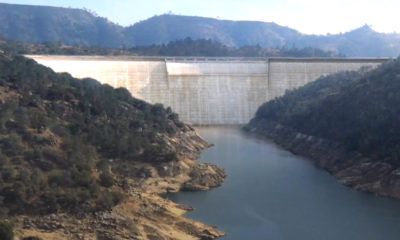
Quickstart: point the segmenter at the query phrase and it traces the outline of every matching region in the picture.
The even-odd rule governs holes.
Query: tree
[[[108,188],[113,186],[114,182],[114,178],[113,177],[109,171],[103,171],[100,175],[100,184],[103,186]]]

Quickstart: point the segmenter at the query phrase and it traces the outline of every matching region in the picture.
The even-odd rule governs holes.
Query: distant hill
[[[166,43],[171,41],[188,37],[195,39],[202,38],[212,39],[229,46],[259,45],[270,48],[274,48],[283,46],[287,43],[287,39],[297,39],[302,36],[298,31],[285,27],[280,26],[274,23],[247,21],[239,21],[219,20],[211,18],[174,15],[163,15],[153,17],[137,23],[132,26],[127,28],[127,35],[128,39],[137,45],[141,45]]]
[[[74,44],[88,46],[93,46],[97,45],[102,46],[117,47],[122,46],[124,39],[124,28],[109,21],[105,18],[95,16],[91,13],[87,11],[79,9],[52,7],[23,5],[7,4],[0,3],[0,33],[7,39],[33,43],[43,42],[47,41],[54,42],[62,42],[68,44]]]
[[[375,32],[367,25],[346,33],[331,35],[305,35],[296,30],[270,22],[220,20],[211,18],[175,15],[167,14],[153,17],[125,28],[111,22],[104,18],[96,16],[86,10],[65,8],[4,4],[0,4],[0,32],[8,39],[34,43],[46,41],[55,42],[59,41],[68,44],[76,44],[85,46],[126,47],[160,44],[164,44],[189,37],[193,39],[211,39],[224,45],[239,47],[243,46],[256,45],[266,48],[294,47],[298,48],[311,47],[343,54],[347,56],[357,57],[392,57],[400,54],[400,34],[387,34]]]
[[[194,40],[190,38],[186,38],[182,40],[171,41],[167,44],[144,46],[140,46],[129,48],[128,51],[135,54],[145,56],[212,56],[235,57],[310,57],[338,57],[338,55],[330,51],[324,51],[320,49],[308,47],[299,49],[295,48],[288,48],[284,47],[278,48],[265,48],[258,45],[252,46],[230,47],[209,39],[200,39]]]
[[[218,42],[208,39],[200,39],[194,40],[190,38],[186,38],[182,40],[173,41],[167,44],[143,46],[128,48],[87,47],[66,45],[61,43],[40,43],[32,44],[15,41],[5,40],[0,34],[0,50],[12,54],[31,54],[36,55],[40,54],[61,55],[87,55],[118,56],[125,55],[134,56],[196,56],[219,57],[306,57],[337,57],[338,55],[333,52],[324,51],[320,49],[312,48],[304,48],[300,49],[294,48],[289,48],[267,49],[260,46],[244,46],[239,48],[226,46]]]
[[[307,35],[290,28],[281,26],[275,23],[251,21],[238,21],[220,20],[209,18],[172,15],[160,15],[137,23],[125,30],[129,41],[139,45],[157,44],[166,43],[175,40],[190,37],[194,39],[203,38],[207,38],[215,40],[229,46],[234,46],[259,45],[266,48],[293,47],[301,48],[308,47],[318,48],[328,51],[332,51],[343,54],[347,56],[370,57],[381,57],[388,56],[393,57],[400,54],[400,34],[386,34],[376,32],[366,25],[362,27],[343,34],[327,35]]]

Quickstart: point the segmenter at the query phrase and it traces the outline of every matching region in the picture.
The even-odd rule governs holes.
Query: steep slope
[[[284,96],[263,104],[257,112],[255,117],[245,128],[246,130],[259,133],[270,138],[286,148],[298,154],[308,156],[320,166],[335,174],[341,182],[358,189],[384,195],[400,198],[400,132],[400,128],[397,124],[400,120],[400,58],[369,72],[353,72],[341,73],[322,78],[299,89],[287,92]]]
[[[158,104],[152,105],[132,97],[126,89],[115,89],[91,79],[76,80],[67,74],[56,74],[52,70],[23,57],[0,54],[0,217],[11,219],[15,222],[19,236],[40,236],[44,239],[50,237],[39,235],[43,230],[57,235],[53,239],[80,239],[84,236],[96,236],[98,240],[116,235],[115,239],[134,239],[152,236],[162,239],[172,233],[182,233],[180,239],[208,237],[213,238],[223,234],[212,227],[182,218],[185,208],[162,199],[157,194],[168,191],[191,190],[205,190],[220,185],[226,174],[218,167],[193,161],[208,144],[189,126],[179,121],[178,115]],[[173,226],[177,223],[185,225],[185,229]],[[123,220],[116,228],[110,227]]]

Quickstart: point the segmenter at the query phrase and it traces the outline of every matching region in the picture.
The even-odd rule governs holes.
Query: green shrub
[[[4,222],[0,222],[0,240],[13,240],[14,236],[14,227],[12,223],[7,221],[2,221]]]
[[[114,182],[114,178],[113,177],[109,171],[105,171],[100,174],[100,184],[103,186],[108,188],[113,186]]]
[[[72,178],[77,185],[79,186],[86,187],[90,186],[91,182],[93,182],[94,179],[91,172],[85,169],[83,170],[73,169],[72,172]]]

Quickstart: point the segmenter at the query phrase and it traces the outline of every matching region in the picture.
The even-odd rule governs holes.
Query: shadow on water
[[[220,166],[226,169],[228,177],[221,187],[205,192],[183,192],[166,195],[171,200],[192,206],[196,209],[185,216],[216,226],[227,233],[226,239],[239,240],[248,239],[295,240],[336,240],[340,239],[363,240],[398,240],[400,236],[400,201],[376,196],[356,191],[338,184],[334,178],[327,173],[314,167],[309,161],[288,152],[267,141],[242,132],[238,127],[200,127],[196,129],[204,138],[215,146],[204,151],[199,161],[209,162]]]

